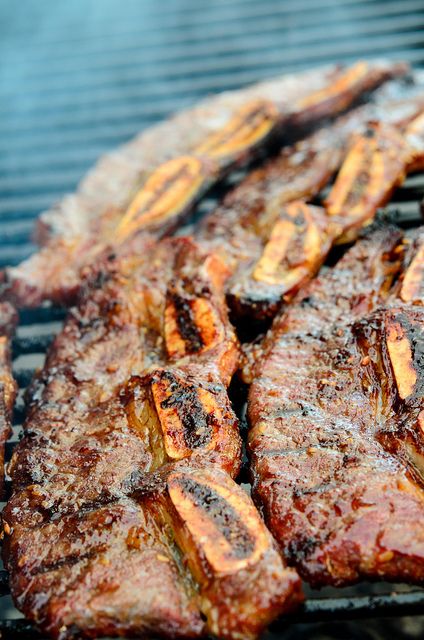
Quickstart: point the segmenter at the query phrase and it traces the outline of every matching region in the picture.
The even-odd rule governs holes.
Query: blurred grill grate
[[[143,128],[215,91],[233,89],[277,74],[335,61],[350,63],[359,57],[384,56],[393,59],[404,59],[419,67],[424,65],[424,6],[422,0],[311,0],[210,0],[207,4],[189,0],[168,0],[159,5],[153,1],[77,0],[67,4],[46,0],[41,3],[23,0],[18,11],[10,2],[0,5],[0,246],[0,266],[17,263],[34,251],[30,236],[34,217],[63,194],[74,189],[79,179],[100,154],[129,139]],[[275,625],[277,633],[285,621],[304,622],[384,615],[413,615],[424,611],[424,590],[391,594],[310,598],[301,612]],[[45,308],[21,312],[21,323],[13,343],[15,376],[22,390],[26,387],[65,315],[62,310]],[[408,225],[418,223],[420,202],[424,197],[424,178],[410,177],[389,208],[389,215]],[[35,635],[24,620],[0,620],[0,633],[12,639]],[[21,392],[15,413],[14,442],[18,435],[24,412]],[[8,592],[6,572],[0,573],[0,596]],[[16,612],[10,609],[7,614],[16,618]]]

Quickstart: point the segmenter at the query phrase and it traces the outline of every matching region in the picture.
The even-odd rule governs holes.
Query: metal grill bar
[[[140,6],[137,15],[132,14],[132,21],[118,19],[113,26],[113,33],[116,38],[133,34],[147,36],[151,34],[161,34],[168,31],[186,34],[191,28],[205,26],[213,32],[214,26],[225,25],[228,20],[241,17],[245,24],[251,20],[256,22],[260,17],[267,16],[274,19],[281,16],[294,20],[294,26],[298,27],[308,23],[311,18],[322,25],[322,12],[326,10],[330,22],[334,11],[335,20],[347,22],[347,13],[351,20],[389,14],[402,14],[423,8],[416,0],[404,0],[401,4],[395,0],[386,0],[383,13],[381,5],[370,0],[320,0],[318,4],[315,0],[306,0],[292,4],[269,0],[261,3],[250,0],[246,2],[240,2],[223,5],[219,3],[210,3],[206,8],[203,4],[200,11],[195,11],[201,6],[188,2],[187,12],[181,20],[171,11],[157,15],[158,21],[151,20],[153,16],[145,11],[145,6]],[[78,44],[82,39],[69,32],[69,24],[61,29],[56,27],[50,31],[55,35],[50,40],[47,28],[41,41],[37,46],[46,48],[62,45],[64,36],[68,45]],[[22,38],[22,43],[34,32],[30,29],[16,32],[15,38]],[[109,30],[102,30],[98,37],[106,41],[112,34]],[[101,14],[97,14],[95,23],[102,27]],[[142,18],[149,19],[149,26],[143,28]],[[134,19],[137,20],[137,28],[134,28]],[[110,25],[109,20],[106,27]]]
[[[242,8],[243,19],[247,20],[264,14],[275,15],[280,13],[294,15],[326,8],[333,9],[342,4],[345,8],[357,4],[366,4],[373,1],[371,0],[332,0],[321,0],[319,7],[311,0],[300,2],[293,7],[285,5],[279,6],[275,0],[260,4],[256,3],[252,0],[248,0],[243,6],[241,2],[233,3],[211,3],[201,11],[197,11],[198,7],[189,3],[187,7],[178,7],[178,11],[174,11],[170,7],[165,15],[149,11],[149,6],[132,6],[133,17],[149,19],[150,30],[157,31],[163,31],[179,29],[185,30],[189,27],[202,26],[206,23],[221,23],[239,14]],[[62,29],[58,28],[53,29],[45,28],[43,35],[43,44],[60,44],[64,30],[68,42],[75,42],[73,35],[66,32],[67,24]],[[126,19],[125,12],[120,12],[114,33],[120,33],[120,28],[132,23]],[[31,27],[29,31],[25,28],[15,31],[15,38],[26,38],[33,34]],[[147,31],[142,21],[139,25],[139,33],[143,34]],[[96,22],[102,26],[102,16],[100,12],[95,17]],[[56,36],[49,40],[49,31]],[[181,17],[181,8],[185,14],[183,18]],[[184,22],[177,21],[182,18]],[[205,8],[207,12],[207,18],[205,14]]]
[[[137,67],[141,61],[153,63],[155,73],[164,63],[167,71],[179,72],[185,75],[187,62],[190,63],[189,71],[198,70],[208,60],[211,65],[215,63],[214,70],[220,67],[211,56],[218,55],[224,59],[223,64],[228,66],[229,62],[237,64],[237,54],[244,53],[245,34],[237,33],[215,43],[196,42],[187,50],[182,51],[179,46],[175,48],[171,46],[157,52],[150,47],[136,47],[132,50],[119,51],[113,54],[102,53],[89,60],[85,68],[89,70],[105,70],[109,73],[112,68],[133,68],[139,73]],[[374,20],[368,20],[358,35],[354,25],[342,24],[333,30],[329,24],[331,39],[331,52],[336,47],[341,55],[345,54],[346,40],[355,37],[361,43],[371,35],[378,36],[382,35],[381,42],[390,46],[390,42],[386,37],[387,32],[393,37],[393,19],[382,20],[381,17]],[[78,60],[66,58],[68,65],[60,60],[53,60],[49,66],[48,73],[42,73],[37,82],[37,76],[31,76],[26,91],[36,88],[38,93],[42,79],[41,88],[52,92],[55,86],[54,79],[60,79],[59,86],[63,86],[67,74],[78,73]],[[291,47],[296,48],[302,44],[302,50],[292,51],[293,61],[306,58],[310,64],[310,49],[316,47],[320,42],[329,46],[328,35],[323,32],[321,27],[308,28],[303,25],[302,29],[291,38]],[[274,27],[258,35],[250,35],[249,40],[252,59],[261,53],[269,56],[272,51],[281,65],[282,61],[270,40],[270,36],[276,36],[279,30]],[[424,17],[422,11],[397,17],[398,41],[408,43],[408,39],[423,25]],[[407,33],[406,29],[411,29],[411,33]],[[197,63],[193,67],[193,59]],[[326,50],[320,49],[321,54]]]
[[[246,51],[241,55],[233,54],[226,57],[198,59],[195,55],[187,61],[169,60],[162,61],[155,59],[149,67],[144,68],[143,73],[136,67],[125,68],[125,77],[140,80],[140,75],[143,80],[153,79],[157,81],[165,80],[170,81],[174,78],[185,78],[197,75],[203,78],[205,73],[216,73],[220,71],[232,72],[235,76],[241,64],[247,70],[260,69],[274,65],[277,70],[284,70],[290,67],[302,65],[310,67],[312,51],[315,66],[332,58],[344,60],[352,56],[357,59],[358,53],[358,46],[361,47],[361,38],[358,33],[354,41],[350,39],[341,39],[340,43],[332,40],[324,40],[321,44],[304,42],[301,46],[290,49],[285,52],[283,64],[280,51],[274,48],[270,50]],[[396,57],[392,51],[397,48],[420,46],[424,40],[420,30],[416,31],[379,36],[377,35],[367,41],[363,48],[362,57],[369,57],[377,55],[386,55],[390,57]],[[66,73],[48,78],[42,77],[37,84],[36,91],[48,92],[64,90],[67,82]],[[110,74],[110,68],[105,64],[101,63],[93,69],[88,69],[96,72],[97,82],[103,76],[107,78]],[[75,89],[87,86],[83,78]],[[27,95],[31,90],[31,82],[26,88]],[[120,65],[114,65],[115,72]],[[407,58],[413,52],[409,51]]]

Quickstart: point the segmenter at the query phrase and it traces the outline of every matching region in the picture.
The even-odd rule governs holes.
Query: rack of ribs
[[[424,579],[424,534],[421,524],[424,518],[423,415],[424,228],[420,228],[403,236],[399,230],[387,226],[380,229],[373,228],[344,255],[337,265],[309,284],[291,307],[277,317],[263,344],[248,402],[250,456],[255,498],[288,563],[313,585],[345,585],[364,578],[419,582]]]
[[[13,408],[17,390],[17,386],[12,374],[11,359],[11,347],[10,342],[15,330],[18,318],[15,310],[8,302],[0,303],[0,496],[3,497],[5,444],[11,433],[11,420]]]
[[[3,557],[10,576],[11,592],[18,607],[44,631],[59,639],[76,636],[155,635],[173,638],[195,638],[211,633],[226,639],[255,638],[269,622],[301,601],[300,579],[294,570],[287,568],[249,496],[233,480],[240,467],[240,435],[226,389],[238,364],[239,347],[225,308],[224,284],[229,271],[216,255],[206,253],[186,237],[156,241],[141,235],[115,254],[106,253],[86,272],[77,307],[72,309],[29,393],[24,436],[15,450],[9,470],[14,492],[3,513],[4,533]]]
[[[347,69],[333,67],[281,78],[210,99],[145,132],[133,141],[103,159],[80,184],[77,193],[67,196],[50,211],[40,216],[37,237],[43,248],[19,266],[8,268],[3,275],[3,296],[19,306],[36,306],[46,299],[63,305],[73,302],[81,281],[81,271],[107,247],[117,247],[128,242],[135,234],[149,232],[159,238],[175,229],[208,189],[226,176],[230,170],[260,156],[265,148],[281,144],[286,138],[300,135],[323,121],[337,116],[389,79],[404,75],[408,68],[401,64],[360,62]]]
[[[279,155],[252,172],[237,186],[228,193],[221,204],[201,221],[196,232],[197,240],[220,255],[233,274],[227,283],[227,302],[237,323],[247,317],[262,322],[271,320],[283,303],[288,303],[319,269],[334,245],[353,240],[363,226],[372,222],[379,208],[389,200],[396,186],[401,184],[406,174],[419,169],[424,160],[424,101],[422,95],[398,101],[382,88],[375,102],[356,108],[330,126],[321,129],[291,146],[284,147]],[[339,168],[337,179],[322,207],[308,204],[327,184]]]

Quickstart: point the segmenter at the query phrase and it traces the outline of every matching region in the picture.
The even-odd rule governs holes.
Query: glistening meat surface
[[[423,157],[424,146],[420,136],[424,121],[422,115],[424,96],[417,96],[413,88],[403,91],[403,101],[396,96],[396,82],[379,89],[373,102],[354,109],[331,125],[321,129],[292,146],[284,147],[280,154],[252,172],[226,195],[222,203],[199,223],[195,238],[219,254],[233,273],[226,286],[228,303],[236,320],[242,323],[246,316],[260,322],[272,319],[281,305],[290,301],[304,284],[314,276],[334,244],[354,239],[362,227],[372,221],[379,207],[386,203],[407,172],[418,169]],[[316,196],[342,166],[323,208],[305,204]]]
[[[266,521],[288,561],[313,585],[347,585],[362,578],[381,578],[398,581],[422,582],[424,575],[424,536],[421,524],[424,517],[423,454],[423,245],[424,235],[422,229],[403,239],[399,231],[388,227],[372,232],[350,249],[337,266],[311,283],[296,303],[277,318],[263,346],[263,356],[257,365],[249,396],[249,446],[255,498],[264,511]]]
[[[44,368],[36,377],[29,391],[28,415],[24,424],[24,437],[14,452],[10,469],[15,488],[35,482],[41,485],[48,481],[51,498],[57,507],[76,509],[85,501],[105,500],[120,493],[122,483],[136,470],[151,471],[167,462],[193,455],[222,454],[222,466],[235,475],[238,471],[240,442],[237,425],[226,391],[238,362],[238,343],[228,319],[222,289],[227,271],[219,259],[202,251],[189,239],[181,238],[151,244],[142,240],[119,256],[108,255],[89,272],[79,303],[70,313],[62,331],[56,338],[48,354]]]
[[[45,366],[31,387],[24,438],[15,450],[10,469],[14,492],[3,514],[5,538],[3,555],[11,577],[11,589],[15,602],[28,618],[54,637],[122,635],[156,635],[173,638],[198,637],[211,633],[224,638],[255,638],[272,619],[301,601],[300,580],[294,571],[285,567],[273,540],[247,494],[232,479],[240,467],[240,435],[226,389],[238,362],[238,343],[228,321],[223,289],[228,270],[218,257],[204,252],[188,238],[166,240],[158,244],[142,237],[117,255],[105,255],[86,276],[88,283],[49,352]]]

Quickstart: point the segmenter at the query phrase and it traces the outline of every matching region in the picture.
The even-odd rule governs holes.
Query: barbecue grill
[[[334,61],[351,62],[359,57],[381,56],[410,61],[417,69],[424,64],[424,6],[422,0],[299,0],[295,2],[272,0],[212,0],[205,5],[191,0],[169,1],[160,7],[151,0],[128,0],[124,7],[115,0],[76,0],[66,5],[52,2],[35,3],[25,0],[20,13],[10,5],[0,7],[0,45],[3,63],[0,72],[1,149],[0,166],[0,266],[17,263],[35,250],[29,237],[35,215],[73,187],[98,155],[123,142],[148,125],[214,91],[230,89],[277,74]],[[348,590],[312,592],[301,610],[273,624],[272,637],[282,637],[287,624],[347,620],[364,617],[420,615],[424,614],[424,590],[381,585],[377,589],[366,586]],[[6,447],[9,458],[20,431],[23,414],[23,392],[65,315],[63,310],[45,307],[21,313],[21,323],[13,343],[14,373],[21,390],[15,411],[13,437]],[[409,177],[387,209],[386,216],[404,226],[417,225],[420,219],[420,203],[424,196],[424,176]],[[10,607],[4,607],[0,630],[3,637],[35,637],[36,631]],[[8,595],[7,572],[0,572],[0,595]],[[207,207],[213,206],[213,199],[208,198]]]

